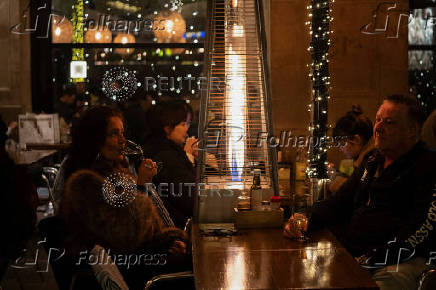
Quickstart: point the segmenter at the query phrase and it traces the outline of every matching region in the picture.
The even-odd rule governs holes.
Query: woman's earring
[[[99,151],[96,157],[97,160],[100,159],[101,155]]]

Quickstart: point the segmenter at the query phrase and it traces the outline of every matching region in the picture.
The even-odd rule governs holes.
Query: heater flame
[[[227,107],[226,114],[226,119],[228,131],[227,144],[227,163],[232,172],[232,181],[242,181],[242,173],[245,163],[245,140],[240,136],[244,136],[246,125],[246,82],[244,62],[241,55],[234,51],[230,44],[226,58],[227,85],[226,96]]]

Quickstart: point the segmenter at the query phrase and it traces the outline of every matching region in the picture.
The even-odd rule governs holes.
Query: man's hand
[[[169,249],[168,252],[171,254],[176,254],[174,255],[182,254],[186,254],[186,246],[185,242],[179,240],[175,240],[172,245]]]
[[[308,225],[308,221],[305,215],[297,213],[291,216],[291,217],[285,225],[284,227],[283,234],[286,237],[291,239],[300,238],[304,236],[304,235],[303,231],[307,233]]]

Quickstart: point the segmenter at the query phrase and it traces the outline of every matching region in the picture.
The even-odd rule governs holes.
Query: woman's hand
[[[188,138],[187,139],[184,147],[184,151],[188,154],[189,154],[193,155],[196,159],[198,156],[198,139],[194,137],[190,137]]]
[[[186,254],[186,243],[182,241],[178,240],[175,240],[172,245],[169,249],[168,251],[169,253],[174,255],[181,254]]]
[[[157,166],[155,162],[154,162],[150,159],[146,159],[141,162],[141,163],[138,169],[138,177],[137,184],[140,185],[145,185],[145,183],[149,183],[153,181],[152,180],[153,176],[157,174]]]

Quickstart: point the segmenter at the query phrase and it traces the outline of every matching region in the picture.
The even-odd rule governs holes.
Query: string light
[[[329,125],[327,123],[330,80],[328,64],[328,51],[330,44],[330,23],[333,19],[330,14],[332,12],[329,0],[310,0],[310,5],[306,6],[308,13],[308,19],[305,23],[309,28],[309,33],[311,37],[311,41],[308,50],[311,54],[312,58],[311,64],[309,65],[310,71],[308,75],[312,83],[312,101],[307,110],[311,113],[311,122],[308,129],[312,137],[321,141],[318,145],[309,147],[308,154],[308,165],[306,173],[309,178],[326,178],[327,174],[326,166],[327,152],[327,140],[326,136]]]
[[[73,10],[72,22],[73,28],[73,34],[72,43],[84,43],[84,4],[83,0],[77,0],[74,6],[72,6]],[[72,61],[85,61],[84,49],[82,48],[72,48]],[[85,78],[75,78],[70,81],[77,83],[81,82],[85,82]]]

